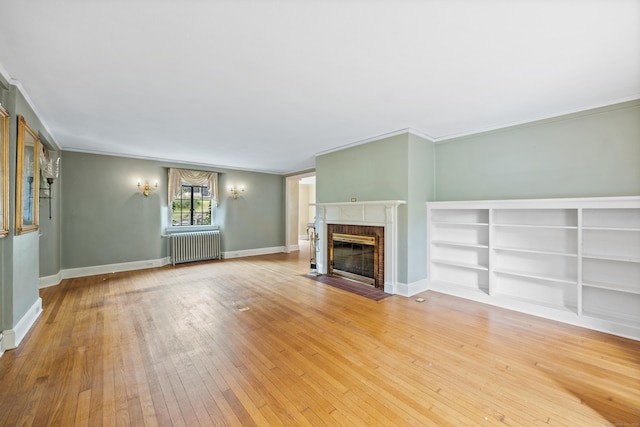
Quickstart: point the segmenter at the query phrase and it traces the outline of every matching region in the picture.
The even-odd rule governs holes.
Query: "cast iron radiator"
[[[210,231],[186,232],[175,233],[170,235],[172,264],[213,259],[217,259],[221,258],[220,241],[220,230],[212,230]]]

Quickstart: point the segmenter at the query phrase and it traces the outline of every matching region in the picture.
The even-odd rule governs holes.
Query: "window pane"
[[[172,225],[176,226],[187,225],[208,225],[212,224],[212,213],[211,196],[206,186],[197,186],[183,185],[179,194],[172,204]]]

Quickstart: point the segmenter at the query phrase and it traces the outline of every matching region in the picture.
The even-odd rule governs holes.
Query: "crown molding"
[[[179,165],[211,168],[216,170],[252,172],[276,175],[284,175],[284,173],[279,171],[263,170],[244,168],[204,163],[192,162],[166,158],[140,155],[127,155],[118,153],[103,151],[72,148],[63,148],[63,151],[105,156],[152,161]]]
[[[42,118],[42,116],[39,112],[34,103],[30,97],[27,91],[19,80],[12,78],[4,66],[0,62],[0,73],[5,80],[11,85],[15,86],[19,90],[29,106],[37,117],[41,124],[44,129],[48,134],[47,142],[51,143],[54,147],[56,151],[62,151],[62,148],[49,128]]]
[[[626,108],[640,103],[640,95],[635,95],[610,102],[573,109],[562,112],[540,116],[536,118],[527,120],[506,123],[501,125],[491,126],[466,132],[444,136],[432,138],[435,143],[440,144],[446,143],[457,139],[485,134],[511,128],[526,126],[530,126],[557,121],[569,120],[581,116],[585,116],[598,113],[608,109],[615,109]]]
[[[404,128],[398,130],[382,134],[364,139],[353,142],[330,149],[319,152],[315,154],[315,158],[316,157],[334,152],[377,141],[404,134],[411,134],[427,140],[431,142],[435,142],[434,138],[423,132],[421,132],[412,128]]]

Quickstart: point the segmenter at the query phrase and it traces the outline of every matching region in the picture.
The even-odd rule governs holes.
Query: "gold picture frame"
[[[18,116],[17,160],[16,189],[16,234],[22,234],[38,230],[39,216],[39,163],[40,144],[38,135],[28,126],[23,116]]]
[[[0,105],[0,216],[0,238],[7,236],[9,231],[9,173],[8,169],[9,127],[9,114]]]

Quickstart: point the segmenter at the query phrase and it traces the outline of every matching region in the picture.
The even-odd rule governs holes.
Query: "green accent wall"
[[[436,200],[457,200],[582,197],[640,195],[640,100],[621,104],[447,141],[436,145]]]
[[[169,247],[167,239],[162,237],[168,224],[167,187],[168,167],[191,168],[183,164],[73,152],[66,151],[62,163],[63,176],[62,185],[62,268],[67,269],[161,259],[169,256]],[[281,175],[201,167],[190,167],[195,169],[219,172],[219,192],[220,202],[214,219],[222,232],[222,252],[284,246],[284,179]],[[152,183],[158,180],[160,189],[154,191],[146,198],[137,187],[138,179]],[[246,190],[236,201],[231,198],[228,189],[231,184],[244,185]]]
[[[316,203],[341,202],[349,202],[353,196],[360,201],[391,200],[406,200],[408,196],[407,189],[408,172],[407,168],[408,140],[406,133],[388,138],[321,155],[316,158]]]
[[[71,152],[65,152],[62,164],[63,175],[62,186],[63,219],[62,228],[62,268],[67,269],[157,259],[166,257],[166,250],[162,240],[161,206],[166,203],[166,170],[153,161]],[[137,187],[138,179],[152,183],[158,180],[163,191],[155,191],[146,198]]]
[[[407,279],[406,283],[410,284],[426,278],[427,272],[427,245],[426,208],[425,203],[434,199],[435,193],[434,169],[435,165],[435,143],[412,134],[408,134],[409,149],[408,154],[408,179],[407,184],[408,190],[407,217]]]
[[[265,248],[281,247],[285,245],[285,178],[280,175],[234,170],[227,170],[219,175],[220,195],[221,200],[218,210],[216,220],[222,231],[222,251],[229,252]],[[231,196],[229,190],[231,185],[238,187],[245,186],[245,192],[240,194],[238,198],[234,200]]]

